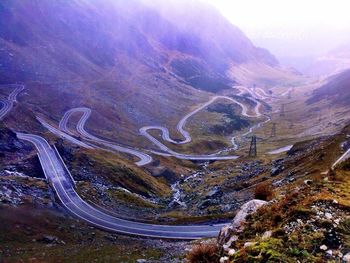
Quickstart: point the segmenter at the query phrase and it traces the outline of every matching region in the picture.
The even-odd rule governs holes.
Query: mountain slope
[[[331,77],[327,83],[314,91],[311,98],[306,102],[311,103],[316,103],[324,99],[328,100],[328,102],[334,106],[338,105],[339,106],[346,106],[350,100],[350,70],[347,70],[332,77]]]
[[[68,1],[13,1],[5,0],[0,3],[0,35],[0,83],[25,82],[28,92],[20,97],[21,103],[37,114],[43,115],[57,123],[64,113],[71,108],[84,106],[92,109],[93,113],[87,127],[95,133],[121,141],[127,144],[143,144],[144,140],[138,136],[138,129],[145,125],[165,125],[173,128],[177,120],[194,105],[206,101],[212,92],[228,89],[237,82],[250,83],[258,81],[273,83],[276,79],[274,75],[278,72],[278,80],[290,75],[280,68],[275,58],[266,51],[255,47],[243,33],[233,26],[216,11],[200,2],[194,0],[186,6],[179,5],[179,11],[174,13],[172,17],[159,8],[155,8],[135,0],[129,2],[104,0],[96,2],[80,0]],[[212,18],[207,22],[204,17]],[[250,70],[247,76],[247,64]]]
[[[165,2],[159,1],[142,0],[148,5],[160,12],[161,15],[175,24],[183,31],[190,35],[198,36],[195,42],[197,54],[207,63],[213,66],[220,72],[227,75],[232,79],[237,82],[245,84],[249,84],[262,82],[274,85],[282,80],[285,81],[294,81],[298,78],[289,70],[282,68],[276,58],[264,49],[256,47],[244,34],[241,30],[233,25],[226,19],[214,8],[208,4],[203,3],[197,0],[183,1],[185,0],[172,0]]]
[[[311,76],[328,76],[336,74],[350,68],[350,45],[343,45],[329,52],[323,56],[319,57],[316,61],[305,70],[305,73]]]

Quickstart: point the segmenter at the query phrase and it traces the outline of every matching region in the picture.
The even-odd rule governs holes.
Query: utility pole
[[[282,104],[281,107],[280,116],[283,117],[285,116],[285,104]]]
[[[272,123],[271,137],[276,137],[276,123]]]
[[[257,155],[256,137],[257,136],[253,135],[251,141],[249,153],[249,157],[256,157]]]

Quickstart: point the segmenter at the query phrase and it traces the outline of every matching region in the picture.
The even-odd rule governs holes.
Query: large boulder
[[[244,204],[240,209],[233,220],[232,223],[222,228],[219,234],[217,243],[218,243],[219,250],[222,255],[222,251],[226,251],[232,246],[230,245],[238,239],[237,234],[238,232],[243,230],[243,224],[245,221],[248,215],[253,213],[257,211],[259,208],[267,203],[266,201],[254,199]]]

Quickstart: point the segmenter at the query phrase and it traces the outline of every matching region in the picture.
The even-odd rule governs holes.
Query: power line
[[[285,116],[285,104],[282,104],[281,107],[280,116],[283,117]]]
[[[272,124],[271,136],[269,137],[276,137],[276,123],[272,123]]]
[[[249,157],[256,157],[257,155],[256,137],[257,136],[253,135],[251,141],[249,153]]]

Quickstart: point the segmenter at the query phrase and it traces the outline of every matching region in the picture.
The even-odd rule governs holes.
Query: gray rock
[[[247,242],[244,244],[244,248],[246,248],[252,246],[256,244],[256,242]]]
[[[254,199],[256,200],[252,200],[246,203],[241,207],[239,211],[236,215],[232,223],[232,226],[237,229],[238,229],[245,220],[248,215],[253,213],[257,211],[258,209],[259,208],[267,203],[266,201],[260,200]]]
[[[274,176],[272,177],[276,176],[281,173],[284,169],[285,168],[281,165],[276,165],[278,166],[273,166],[271,169],[271,173],[270,171],[271,176]]]
[[[45,235],[39,240],[45,243],[60,243],[58,242],[59,240],[56,236],[46,235]]]
[[[228,225],[222,228],[219,234],[217,241],[219,249],[219,254],[223,253],[224,247],[224,245],[230,242],[231,244],[231,238],[241,230],[242,230],[242,225],[245,221],[247,216],[257,211],[257,209],[266,204],[268,203],[266,201],[258,200],[251,200],[243,205],[238,212],[230,225]],[[228,249],[227,245],[224,249]]]
[[[333,218],[332,214],[328,212],[326,212],[325,215],[326,218],[330,220],[331,219]]]
[[[218,204],[218,200],[214,199],[207,199],[203,201],[199,204],[198,208],[199,207],[200,209],[204,209],[212,205],[214,205]]]
[[[116,236],[112,235],[107,235],[103,237],[108,240],[113,242],[118,240],[118,238]]]
[[[215,188],[211,190],[206,196],[207,199],[216,198],[220,198],[223,194],[223,193],[219,188]]]
[[[265,240],[271,237],[272,235],[272,231],[267,231],[263,234],[262,239],[263,240]]]
[[[304,180],[304,183],[307,185],[311,185],[312,184],[312,180]]]
[[[321,250],[325,251],[329,248],[325,245],[321,245],[320,248]]]
[[[342,260],[344,261],[342,262],[349,263],[350,263],[350,252],[348,253],[347,254],[343,256]]]
[[[292,177],[287,180],[290,182],[294,182],[296,180],[294,179],[296,178]]]

